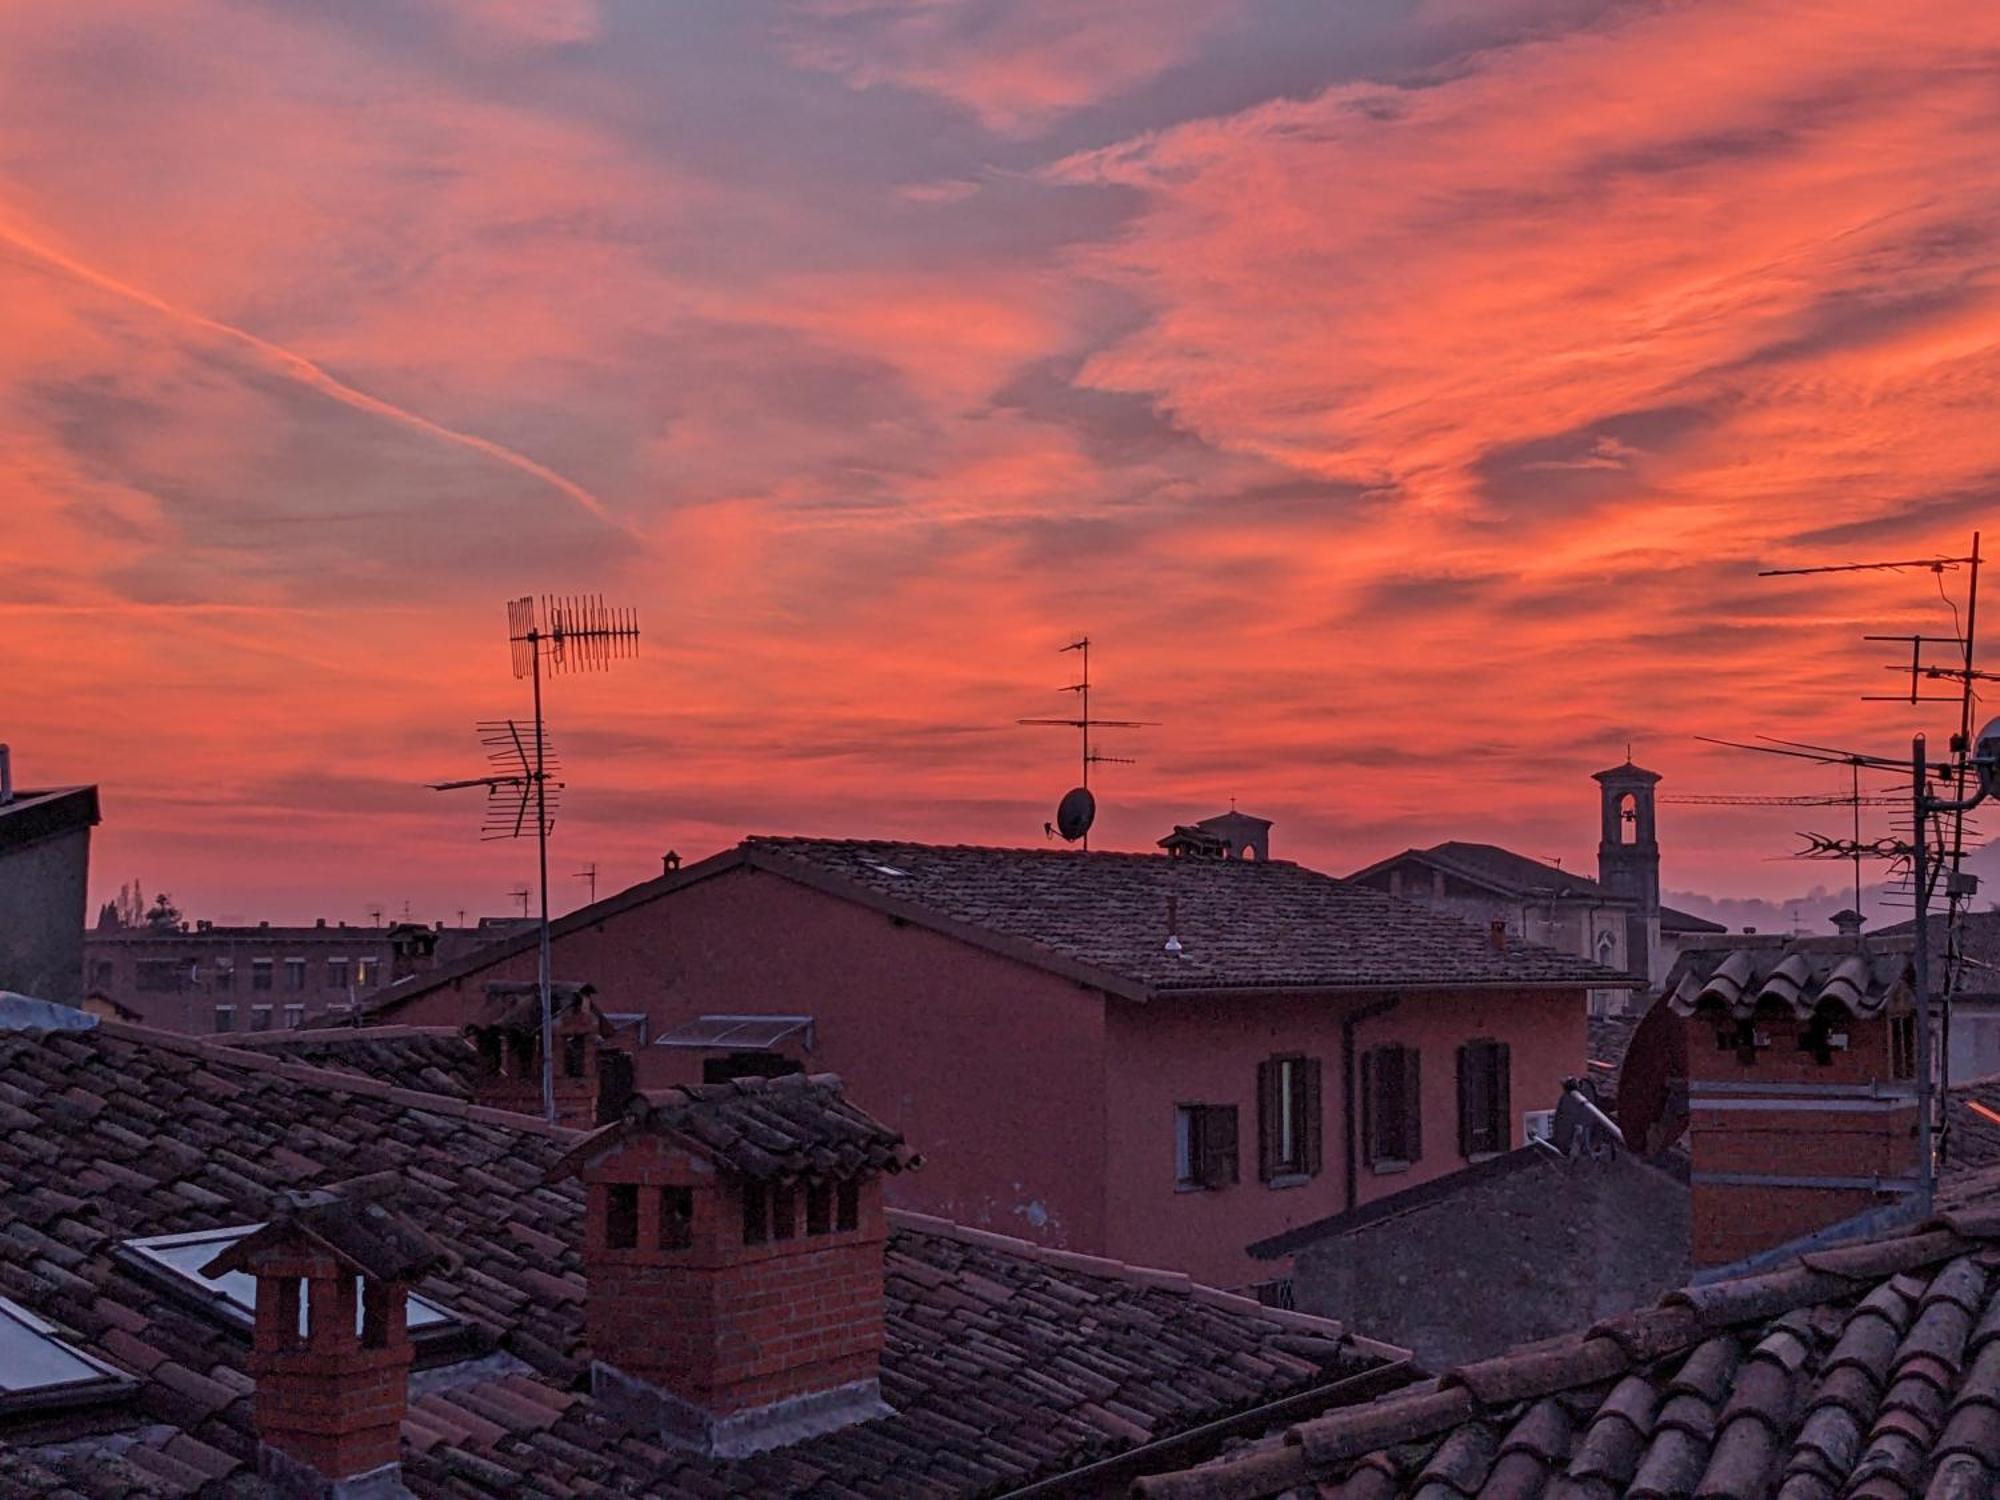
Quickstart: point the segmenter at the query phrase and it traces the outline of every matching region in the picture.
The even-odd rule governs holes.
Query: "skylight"
[[[116,1369],[63,1343],[53,1327],[6,1298],[0,1298],[0,1403],[11,1403],[18,1398],[32,1398],[33,1404],[122,1387],[127,1381]]]
[[[885,875],[901,878],[910,878],[910,871],[891,865],[870,861],[870,867]]]
[[[263,1227],[260,1223],[219,1229],[125,1241],[125,1248],[152,1266],[171,1274],[179,1284],[195,1289],[234,1321],[247,1323],[254,1319],[256,1279],[243,1271],[230,1271],[212,1279],[201,1275],[201,1269],[232,1244]],[[453,1323],[450,1314],[412,1293],[407,1298],[407,1325],[413,1335],[429,1328]],[[304,1299],[300,1303],[300,1334],[306,1333],[308,1309]],[[360,1297],[356,1298],[357,1332],[361,1321]]]

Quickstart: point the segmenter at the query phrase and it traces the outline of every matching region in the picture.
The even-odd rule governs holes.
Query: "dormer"
[[[884,1174],[912,1169],[920,1160],[893,1130],[850,1104],[833,1075],[793,1075],[679,1087],[632,1096],[621,1119],[595,1132],[551,1171],[551,1181],[574,1174],[586,1185],[585,1326],[592,1355],[592,1390],[598,1402],[651,1440],[726,1458],[780,1446],[892,1413],[880,1395],[879,1369],[884,1337]]]
[[[542,1035],[539,990],[535,982],[496,982],[488,985],[485,1005],[479,1016],[463,1029],[479,1053],[480,1065],[473,1089],[475,1103],[535,1116],[543,1113]],[[558,1124],[584,1130],[600,1123],[600,1090],[607,1084],[621,1096],[610,1101],[614,1109],[629,1088],[629,1071],[607,1065],[615,1050],[608,1045],[612,1025],[593,1002],[594,988],[589,984],[557,983],[550,985],[553,1019],[553,1086]]]
[[[259,1473],[278,1493],[313,1500],[400,1496],[400,1428],[408,1405],[408,1379],[413,1357],[406,1314],[410,1286],[447,1257],[425,1233],[380,1200],[388,1184],[373,1178],[337,1189],[285,1196],[272,1220],[235,1243],[200,1269],[210,1279],[237,1271],[255,1278],[256,1310],[249,1368],[255,1382],[253,1412],[259,1439]]]

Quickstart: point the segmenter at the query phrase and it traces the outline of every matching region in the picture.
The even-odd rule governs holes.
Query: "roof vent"
[[[1837,932],[1843,936],[1859,936],[1866,920],[1861,913],[1850,908],[1836,913],[1830,919]]]
[[[1183,946],[1178,937],[1178,922],[1177,897],[1169,895],[1167,899],[1167,925],[1168,935],[1165,942],[1164,948],[1167,953],[1176,957],[1184,957]]]

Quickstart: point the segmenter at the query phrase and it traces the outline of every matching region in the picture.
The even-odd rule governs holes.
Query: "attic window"
[[[71,1405],[123,1394],[131,1382],[116,1369],[64,1343],[53,1327],[8,1299],[0,1298],[0,1412],[36,1407]]]
[[[182,1292],[192,1291],[224,1319],[248,1327],[254,1322],[256,1279],[245,1271],[230,1271],[212,1279],[201,1275],[201,1269],[231,1245],[265,1226],[254,1224],[124,1241],[122,1248],[134,1263],[153,1273],[155,1279]],[[457,1326],[449,1313],[415,1294],[407,1295],[406,1324],[414,1338],[425,1330],[441,1332]],[[356,1332],[361,1330],[363,1310],[359,1296],[356,1300]],[[300,1314],[300,1333],[305,1334],[307,1313],[302,1299]]]

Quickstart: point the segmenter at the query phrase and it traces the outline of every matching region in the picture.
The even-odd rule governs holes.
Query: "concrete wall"
[[[86,912],[89,830],[85,828],[42,838],[0,854],[0,988],[64,1004],[76,1004],[83,996],[83,940]]]
[[[644,1012],[653,1038],[704,1014],[802,1014],[814,1017],[814,1049],[805,1053],[795,1040],[784,1049],[809,1070],[838,1072],[855,1103],[898,1128],[927,1159],[922,1169],[890,1180],[889,1204],[1092,1254],[1105,1249],[1104,1000],[1097,992],[771,874],[739,868],[553,940],[555,976],[597,985],[596,1003],[606,1012]],[[477,1010],[489,980],[534,978],[532,949],[399,1008],[397,1022],[460,1025]],[[703,1054],[648,1046],[637,1053],[640,1087],[700,1080]]]
[[[1314,1244],[1296,1255],[1292,1279],[1298,1310],[1340,1318],[1376,1337],[1412,1348],[1423,1366],[1432,1370],[1497,1354],[1528,1341],[1585,1328],[1593,1321],[1648,1304],[1687,1279],[1688,1189],[1664,1173],[1622,1154],[1608,1163],[1538,1158],[1523,1166],[1496,1172],[1427,1204]]]

